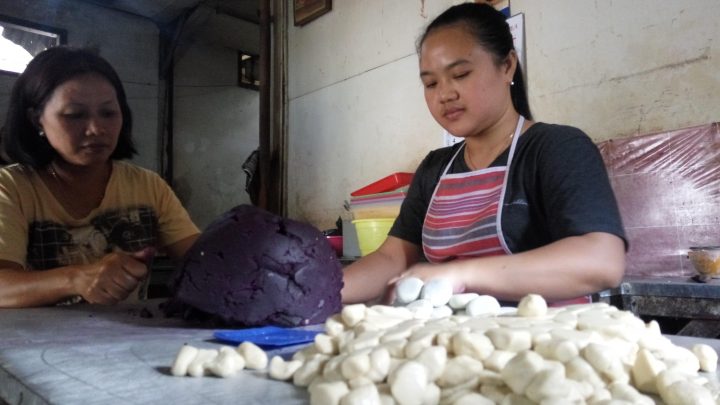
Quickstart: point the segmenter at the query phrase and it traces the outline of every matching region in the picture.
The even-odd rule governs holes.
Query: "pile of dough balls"
[[[250,342],[243,342],[236,349],[229,346],[223,346],[219,350],[198,348],[188,345],[183,345],[177,355],[170,370],[171,374],[175,376],[188,376],[198,377],[209,375],[214,375],[220,377],[229,377],[246,368],[258,370],[267,368],[268,362],[268,356],[261,348]]]
[[[426,283],[415,277],[405,277],[398,281],[395,288],[395,306],[403,306],[410,310],[418,318],[440,318],[456,314],[466,314],[472,316],[497,315],[509,311],[514,312],[516,308],[502,308],[496,298],[488,295],[480,295],[476,293],[469,293],[453,294],[453,286],[449,280],[442,278],[433,278]]]
[[[580,304],[548,309],[543,297],[528,294],[519,304],[515,313],[470,316],[467,307],[465,313],[433,317],[426,312],[413,311],[409,307],[349,305],[325,322],[325,332],[317,335],[314,343],[299,351],[288,361],[276,356],[269,361],[268,376],[278,380],[290,380],[297,386],[308,388],[311,404],[335,405],[376,404],[453,404],[458,405],[475,404],[655,404],[654,397],[668,404],[716,404],[719,392],[714,374],[709,378],[697,371],[714,372],[717,364],[717,353],[709,345],[699,344],[689,349],[678,346],[662,335],[657,321],[646,323],[631,313],[603,303]]]

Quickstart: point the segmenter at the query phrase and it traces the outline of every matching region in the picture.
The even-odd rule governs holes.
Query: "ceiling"
[[[182,19],[181,29],[180,46],[189,41],[201,40],[206,43],[255,54],[259,53],[259,10],[260,0],[79,0],[84,2],[111,9],[129,13],[150,19],[161,29],[171,26]]]
[[[81,0],[104,7],[126,12],[151,19],[161,26],[169,23],[187,11],[199,6],[207,7],[218,13],[248,22],[259,24],[259,0]]]

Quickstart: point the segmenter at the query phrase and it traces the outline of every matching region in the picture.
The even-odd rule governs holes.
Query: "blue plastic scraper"
[[[250,342],[260,346],[264,346],[281,347],[306,343],[314,341],[315,336],[321,331],[304,330],[285,328],[274,326],[265,326],[256,328],[228,330],[218,330],[214,332],[214,337],[219,340],[238,344],[244,342]]]

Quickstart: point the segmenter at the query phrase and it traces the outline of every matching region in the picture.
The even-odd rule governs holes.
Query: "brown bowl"
[[[692,263],[697,273],[706,277],[720,278],[720,246],[708,246],[706,247],[690,247],[688,253],[688,257]]]

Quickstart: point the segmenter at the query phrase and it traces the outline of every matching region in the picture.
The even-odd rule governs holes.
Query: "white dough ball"
[[[420,299],[407,304],[406,308],[411,311],[416,319],[427,319],[431,317],[433,310],[433,306],[429,299]]]
[[[543,316],[547,314],[547,304],[544,298],[537,294],[528,294],[519,302],[517,311],[517,315],[521,317],[536,317]]]
[[[462,293],[458,294],[454,294],[450,299],[448,305],[455,310],[465,309],[468,304],[475,298],[479,297],[479,294],[475,293]]]
[[[418,299],[422,290],[424,283],[421,279],[414,277],[405,277],[398,281],[395,287],[395,293],[396,295],[395,300],[397,304],[404,305],[408,304]]]
[[[449,301],[453,294],[453,285],[448,279],[442,278],[435,278],[428,281],[423,287],[420,296],[423,299],[427,299],[432,303],[433,307],[439,307],[448,304]]]
[[[465,309],[467,314],[474,317],[477,316],[492,316],[497,315],[501,308],[499,303],[497,299],[491,296],[487,295],[481,295],[474,299],[468,303]]]

